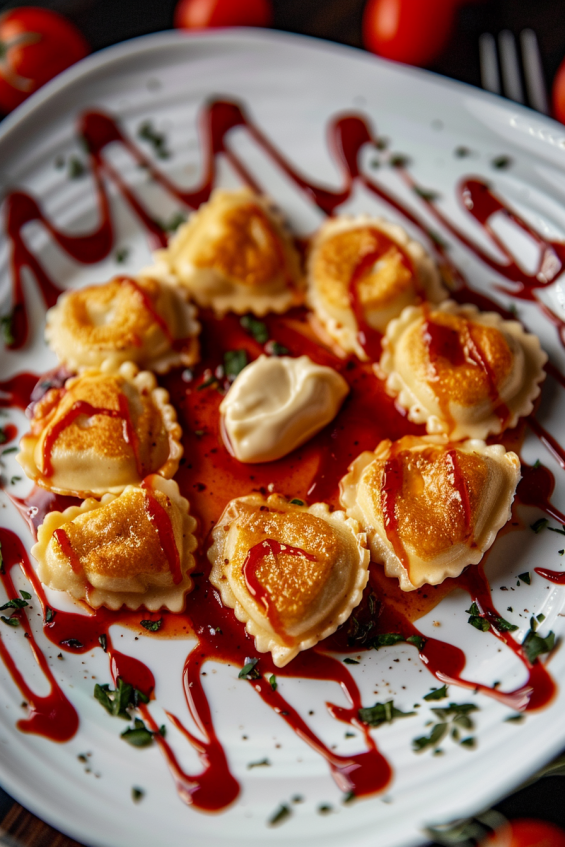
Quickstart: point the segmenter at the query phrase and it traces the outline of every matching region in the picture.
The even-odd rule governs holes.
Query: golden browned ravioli
[[[484,441],[470,440],[454,444],[438,436],[405,436],[396,442],[382,441],[374,452],[363,452],[351,465],[348,473],[342,480],[340,501],[349,516],[357,520],[366,532],[373,560],[384,564],[386,575],[398,578],[402,590],[411,591],[426,583],[436,585],[448,577],[457,577],[467,565],[478,563],[510,516],[510,508],[520,476],[520,461],[515,453],[506,451],[502,445],[486,445]]]
[[[365,537],[355,520],[348,519],[342,511],[331,512],[326,504],[318,503],[309,507],[290,502],[277,494],[265,499],[257,493],[230,501],[212,533],[213,543],[208,553],[212,566],[210,580],[219,591],[224,605],[234,609],[237,619],[245,623],[247,631],[254,637],[257,651],[271,653],[276,666],[283,667],[301,651],[309,648],[335,631],[348,617],[360,601],[368,578],[369,555]]]
[[[383,341],[383,353],[376,371],[386,382],[387,391],[407,410],[409,419],[418,423],[425,423],[428,433],[446,433],[452,441],[468,437],[483,438],[515,426],[519,417],[529,415],[545,374],[543,367],[547,359],[536,336],[525,332],[519,322],[503,320],[498,314],[481,312],[473,305],[461,305],[447,301],[434,308],[427,306],[407,307],[399,318],[390,323]]]
[[[155,376],[147,371],[140,372],[133,363],[124,363],[116,374],[90,370],[68,380],[62,389],[51,389],[35,407],[31,423],[31,431],[21,438],[18,459],[28,477],[42,487],[58,493],[84,497],[93,495],[99,497],[106,493],[119,493],[128,485],[137,484],[150,474],[157,473],[165,477],[172,477],[176,471],[183,451],[181,440],[182,432],[167,392],[157,386]]]
[[[100,500],[88,499],[80,506],[73,506],[62,512],[49,512],[38,531],[38,540],[31,552],[39,563],[38,574],[43,584],[54,590],[63,591],[94,608],[103,606],[115,610],[124,606],[135,611],[142,606],[151,611],[166,608],[173,612],[180,612],[184,605],[184,598],[193,585],[190,573],[196,564],[192,553],[197,545],[195,535],[196,521],[189,513],[189,502],[181,496],[176,482],[151,475],[139,486],[128,486],[119,496],[107,494]]]
[[[143,368],[164,372],[177,365],[190,365],[197,361],[199,352],[198,337],[200,326],[196,319],[196,309],[189,301],[189,293],[165,282],[145,277],[118,277],[106,283],[64,293],[47,313],[46,339],[62,363],[74,372],[87,368],[98,368],[108,361],[114,368],[127,361],[133,361]]]
[[[229,191],[215,190],[209,202],[203,205],[176,233],[165,250],[157,251],[155,255],[156,264],[146,272],[162,278],[174,279],[187,288],[194,299],[200,306],[213,308],[218,315],[231,311],[240,314],[251,312],[261,316],[270,311],[282,313],[302,301],[302,280],[299,257],[292,239],[270,201],[248,189]]]
[[[307,299],[326,333],[347,353],[354,353],[363,360],[372,359],[371,350],[367,343],[367,330],[383,333],[391,319],[397,317],[405,306],[427,300],[437,303],[447,296],[436,267],[421,245],[410,238],[403,228],[383,219],[361,215],[336,217],[323,224],[314,237],[307,267]]]

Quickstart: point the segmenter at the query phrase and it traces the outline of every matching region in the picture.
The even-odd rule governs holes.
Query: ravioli
[[[62,389],[52,389],[35,405],[29,433],[23,436],[17,458],[28,477],[42,487],[57,493],[85,497],[92,495],[99,497],[106,493],[118,494],[128,485],[139,484],[145,476],[156,473],[168,478],[176,473],[183,450],[181,442],[182,431],[177,421],[176,411],[169,403],[169,394],[157,385],[155,376],[147,371],[140,372],[134,363],[124,363],[116,374],[91,370],[68,380]]]
[[[141,487],[128,486],[119,496],[107,494],[100,500],[88,499],[81,505],[49,513],[38,531],[38,540],[31,552],[39,563],[38,574],[40,581],[49,588],[64,592],[96,609],[102,606],[115,610],[124,606],[135,611],[143,606],[151,612],[166,608],[173,612],[182,612],[185,596],[194,585],[189,573],[196,567],[193,552],[197,545],[195,535],[196,521],[189,513],[189,502],[181,496],[176,482],[153,475],[145,479]]]
[[[340,501],[347,514],[358,522],[366,531],[373,560],[384,564],[386,576],[398,578],[402,590],[411,591],[425,584],[435,585],[460,574],[467,565],[477,564],[494,541],[498,532],[509,519],[511,506],[520,475],[520,459],[499,444],[487,446],[484,441],[474,440],[453,444],[438,436],[406,436],[395,442],[383,440],[374,452],[363,452],[352,464],[340,484],[341,492]]]
[[[271,652],[275,665],[282,668],[301,651],[311,647],[334,632],[345,621],[360,601],[368,578],[369,553],[366,547],[366,538],[355,520],[348,519],[342,511],[331,512],[326,504],[318,503],[308,507],[291,502],[274,493],[267,500],[257,493],[230,501],[212,532],[213,543],[208,552],[212,567],[210,581],[219,591],[224,605],[234,609],[237,619],[244,623],[249,634],[254,636],[256,649],[261,652]]]
[[[199,348],[198,337],[200,326],[196,319],[196,309],[189,301],[188,292],[147,277],[118,277],[106,283],[64,293],[47,313],[46,339],[62,363],[71,370],[78,371],[88,368],[100,368],[106,361],[114,368],[127,361],[133,361],[140,366],[160,373],[168,371],[172,366],[194,364],[198,359]]]
[[[441,282],[437,268],[422,246],[410,238],[403,228],[380,218],[361,215],[336,217],[323,224],[314,238],[307,266],[307,299],[325,331],[346,353],[353,353],[363,360],[374,360],[374,345],[370,336],[383,334],[390,320],[398,316],[404,307],[427,300],[437,303],[446,298],[447,294]]]
[[[281,313],[303,301],[303,285],[299,255],[280,215],[269,200],[247,189],[228,191],[219,189],[214,191],[209,202],[202,205],[186,224],[179,228],[166,249],[155,252],[156,264],[146,272],[167,280],[174,280],[186,287],[199,306],[212,308],[220,316],[230,311],[240,314],[251,312],[261,317],[268,312]]]
[[[239,461],[248,463],[273,461],[286,455],[316,434],[334,418],[349,390],[346,381],[332,368],[315,364],[308,356],[292,357],[269,357],[262,355],[240,372],[220,406],[224,438],[229,449]]]
[[[498,314],[481,312],[474,306],[447,301],[435,308],[424,306],[408,307],[389,326],[383,341],[383,354],[375,372],[386,381],[386,389],[408,413],[409,419],[417,423],[425,423],[428,433],[446,433],[452,441],[467,438],[483,438],[515,426],[519,418],[530,414],[545,375],[544,366],[547,358],[536,336],[525,332],[519,322],[503,320]]]

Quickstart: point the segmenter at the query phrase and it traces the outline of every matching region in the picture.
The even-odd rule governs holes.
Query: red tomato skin
[[[174,18],[175,27],[181,29],[195,29],[237,26],[248,26],[267,27],[272,24],[273,16],[273,10],[270,0],[180,0],[175,9]]]
[[[541,820],[531,819],[514,819],[505,824],[501,829],[481,843],[481,847],[565,847],[565,831],[553,824]]]
[[[89,45],[78,29],[64,17],[50,10],[36,7],[19,7],[0,15],[0,43],[7,47],[5,59],[0,65],[0,109],[5,112],[10,112],[49,80],[91,52]],[[10,81],[10,72],[26,82],[24,91]],[[10,42],[28,35],[31,41],[36,36],[32,43],[21,43],[10,48]]]
[[[452,31],[458,0],[390,0],[368,0],[363,15],[363,43],[368,50],[386,58],[405,63],[420,66],[429,65],[442,51]]]
[[[565,124],[565,58],[559,67],[553,83],[552,92],[553,113],[555,118]]]

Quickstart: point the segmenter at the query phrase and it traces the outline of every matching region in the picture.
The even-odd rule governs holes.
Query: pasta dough
[[[246,624],[247,631],[254,636],[256,649],[262,652],[271,652],[276,665],[281,668],[299,653],[332,634],[359,603],[368,578],[369,555],[365,537],[355,520],[348,519],[342,511],[330,512],[327,504],[319,503],[308,507],[287,501],[279,495],[272,495],[266,500],[258,493],[230,501],[212,533],[213,543],[208,553],[212,566],[210,581],[219,590],[224,605],[234,609],[237,618]]]
[[[95,608],[102,606],[115,610],[124,606],[135,611],[142,606],[152,612],[164,608],[180,613],[184,606],[184,597],[193,585],[190,573],[196,564],[192,554],[197,545],[195,535],[196,521],[189,513],[189,502],[181,496],[176,482],[150,475],[140,487],[128,486],[119,496],[108,494],[99,501],[89,498],[81,505],[49,513],[38,531],[38,541],[31,551],[39,564],[38,575],[43,584],[52,589],[63,591]]]
[[[374,452],[363,452],[352,464],[347,475],[341,481],[341,504],[349,516],[357,520],[366,532],[373,560],[384,564],[386,576],[398,578],[402,590],[411,591],[427,583],[434,585],[449,577],[457,577],[467,565],[478,563],[510,516],[510,508],[520,476],[520,461],[515,453],[506,451],[502,445],[486,445],[484,441],[470,440],[455,445],[438,436],[405,436],[396,442],[382,441]]]

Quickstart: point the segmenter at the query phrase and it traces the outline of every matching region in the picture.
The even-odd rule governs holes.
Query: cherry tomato
[[[368,0],[363,15],[363,42],[367,49],[389,59],[414,65],[425,66],[431,63],[442,51],[450,35],[454,22],[457,0],[388,0]]]
[[[6,112],[11,111],[45,83],[89,53],[90,47],[78,29],[69,21],[57,13],[46,9],[34,7],[19,7],[0,15],[0,109]]]
[[[482,847],[565,847],[565,831],[554,825],[540,820],[530,819],[516,819],[510,821],[502,829],[499,834],[494,835],[482,843]]]
[[[552,92],[553,110],[554,117],[563,123],[565,123],[565,58],[560,66],[554,79]]]
[[[175,9],[174,18],[174,27],[190,29],[224,27],[231,26],[249,26],[268,27],[272,22],[273,14],[271,0],[180,0]]]

